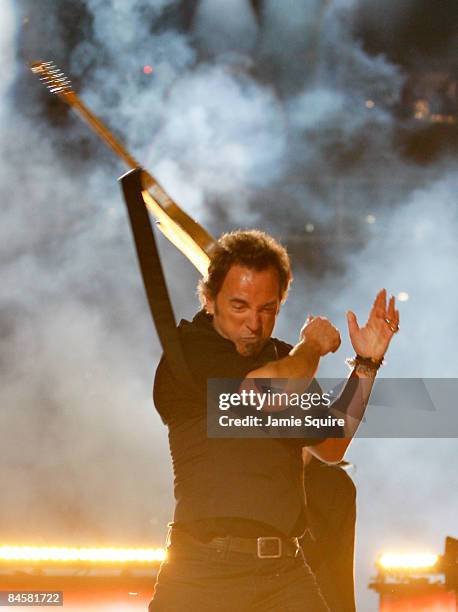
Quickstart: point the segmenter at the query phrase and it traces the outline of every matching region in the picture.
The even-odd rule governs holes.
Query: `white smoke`
[[[2,27],[0,30],[0,55],[2,58],[2,78],[0,82],[0,111],[1,113],[5,104],[6,106],[6,99],[9,95],[9,89],[13,81],[17,69],[14,50],[15,48],[14,41],[16,33],[16,24],[13,6],[11,3],[5,0],[0,7],[0,16]]]
[[[304,223],[312,222],[331,238],[315,257],[333,262],[316,279],[312,270],[299,273],[277,334],[293,342],[308,311],[327,314],[345,331],[344,311],[353,308],[363,322],[376,291],[383,285],[392,293],[409,292],[410,300],[401,304],[401,330],[389,353],[385,376],[454,376],[457,369],[453,343],[456,336],[456,160],[442,160],[426,174],[403,160],[392,144],[393,121],[390,106],[399,97],[403,75],[383,57],[370,57],[352,35],[349,18],[356,3],[340,1],[265,2],[259,23],[246,2],[199,2],[190,33],[161,21],[177,2],[86,0],[90,26],[72,33],[78,40],[69,57],[57,10],[51,11],[46,33],[34,34],[33,18],[28,25],[29,59],[63,57],[84,101],[118,133],[139,161],[146,164],[183,207],[216,232],[239,226],[258,226],[276,233],[297,232],[305,241]],[[116,178],[124,169],[121,163],[108,164],[94,145],[82,161],[78,138],[96,139],[73,119],[60,130],[39,115],[37,97],[18,111],[11,88],[18,73],[16,32],[22,18],[3,0],[0,46],[6,69],[0,86],[2,223],[0,229],[2,268],[0,333],[2,338],[2,405],[0,435],[4,458],[0,486],[18,501],[3,508],[2,518],[12,537],[26,541],[40,531],[46,541],[69,537],[144,543],[148,537],[159,542],[171,513],[170,472],[165,433],[151,407],[151,376],[160,351],[146,309]],[[366,591],[368,569],[379,547],[415,539],[439,550],[446,530],[452,531],[453,485],[453,441],[355,441],[349,457],[356,462],[360,504],[357,573],[361,609],[374,609],[375,596]],[[178,314],[190,315],[197,306],[193,293],[197,274],[161,241]],[[339,354],[323,362],[322,375],[342,375],[350,348],[347,338]],[[344,235],[362,237],[363,248],[331,240],[344,220]],[[407,528],[399,508],[408,507],[410,524],[419,527],[434,512],[436,520],[423,529]],[[449,503],[439,509],[426,486],[448,493]],[[336,216],[336,202],[341,192],[347,195]]]
[[[344,357],[354,354],[349,341],[345,317],[346,310],[356,308],[360,324],[364,322],[376,293],[383,286],[396,296],[401,292],[409,294],[408,302],[398,302],[401,319],[401,331],[394,339],[381,375],[387,377],[457,377],[458,369],[454,346],[458,331],[455,314],[458,307],[458,299],[453,287],[458,257],[456,238],[457,216],[456,202],[457,182],[455,169],[444,170],[442,176],[413,192],[396,206],[392,214],[377,218],[373,228],[373,236],[367,248],[347,260],[347,274],[337,282],[327,279],[318,295],[294,296],[304,312],[323,312],[335,322],[343,334],[343,346],[337,354],[324,360],[320,370],[322,376],[341,377],[345,369]],[[422,439],[416,440],[358,439],[353,442],[347,458],[356,465],[355,481],[358,489],[358,508],[356,570],[359,604],[363,610],[376,610],[375,597],[366,590],[370,577],[375,575],[374,560],[381,551],[420,551],[442,552],[446,535],[456,534],[455,508],[458,500],[452,496],[458,485],[453,457],[456,453],[456,440],[438,439]],[[436,503],[445,495],[449,499],[446,505]]]
[[[202,0],[198,6],[195,18],[195,36],[208,53],[213,55],[234,53],[240,55],[253,51],[258,34],[258,28],[254,14],[244,0]]]
[[[230,214],[246,222],[248,213],[243,209],[247,198],[255,189],[264,187],[281,177],[286,156],[286,144],[284,122],[279,104],[270,90],[259,86],[250,80],[232,75],[224,66],[206,66],[179,80],[170,90],[164,122],[155,139],[151,160],[151,164],[176,193],[178,201],[187,201],[187,188],[193,193],[200,191],[199,205],[202,209],[205,196],[230,197]],[[177,185],[173,182],[173,178],[177,179]]]

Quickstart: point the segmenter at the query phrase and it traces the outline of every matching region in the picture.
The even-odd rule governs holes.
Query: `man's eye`
[[[243,305],[239,305],[233,304],[233,309],[237,311],[241,311],[245,308],[244,307]]]

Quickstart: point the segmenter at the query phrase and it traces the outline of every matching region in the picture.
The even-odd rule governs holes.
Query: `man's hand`
[[[395,300],[394,296],[391,297],[387,309],[386,300],[386,290],[382,289],[377,295],[369,315],[368,321],[363,327],[359,327],[356,316],[352,311],[347,311],[347,319],[350,338],[353,347],[357,354],[378,361],[382,359],[387,349],[394,334],[398,330],[399,324],[399,312],[395,308]]]
[[[310,315],[302,328],[300,334],[300,339],[305,342],[307,346],[315,346],[319,355],[323,356],[330,352],[335,352],[339,347],[341,343],[340,332],[327,318],[318,316],[316,317]]]

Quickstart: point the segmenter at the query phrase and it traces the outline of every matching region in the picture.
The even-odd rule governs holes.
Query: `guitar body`
[[[150,189],[146,188],[152,177],[145,171],[143,178],[146,187],[141,193],[146,206],[156,219],[158,228],[191,262],[204,277],[207,272],[210,258],[216,247],[216,241],[208,232],[173,201],[167,195],[156,181]]]

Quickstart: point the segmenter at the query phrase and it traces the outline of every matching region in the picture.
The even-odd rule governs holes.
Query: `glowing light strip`
[[[0,561],[27,561],[78,562],[101,563],[105,562],[114,563],[142,563],[159,562],[165,559],[166,555],[165,549],[161,548],[152,549],[136,548],[91,548],[57,547],[15,546],[0,546]]]
[[[438,563],[439,556],[435,554],[425,553],[384,553],[379,556],[376,564],[385,570],[421,570],[431,569]]]

